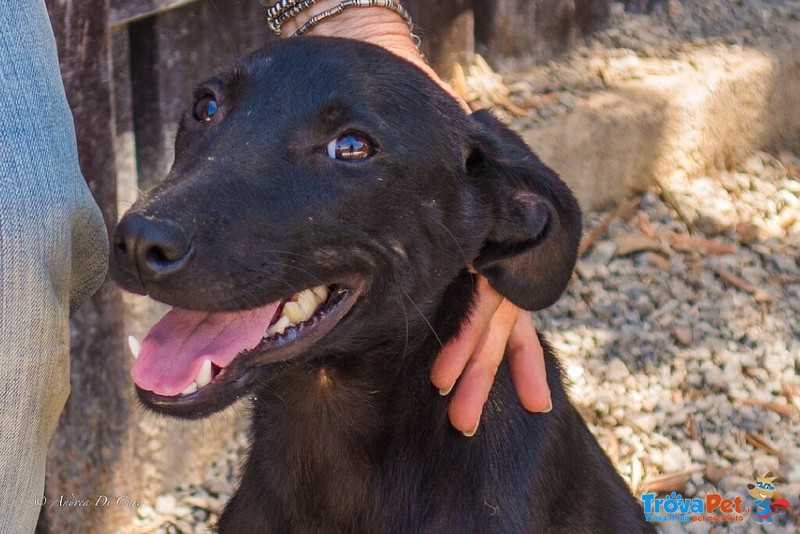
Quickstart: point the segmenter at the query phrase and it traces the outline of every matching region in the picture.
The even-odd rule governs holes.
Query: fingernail
[[[549,402],[548,407],[540,413],[549,413],[553,410],[553,406],[552,399],[550,399]]]
[[[439,390],[439,394],[442,396],[447,396],[452,391],[453,387],[452,383],[448,388],[440,388]]]
[[[478,421],[478,422],[472,430],[470,431],[463,432],[463,435],[467,437],[472,437],[476,434],[480,421]]]

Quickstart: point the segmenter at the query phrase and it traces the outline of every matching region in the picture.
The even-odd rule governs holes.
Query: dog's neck
[[[371,354],[342,354],[330,359],[286,368],[258,392],[258,402],[254,403],[253,421],[254,447],[259,447],[258,458],[270,461],[269,475],[273,480],[272,489],[282,498],[295,503],[292,509],[334,510],[348,514],[363,513],[365,503],[373,499],[374,487],[388,443],[396,433],[432,433],[454,432],[447,422],[447,399],[441,397],[428,378],[431,364],[445,342],[457,333],[459,324],[468,312],[473,289],[468,276],[462,275],[447,291],[451,305],[447,310],[436,310],[429,320],[412,322],[409,333],[410,342],[403,339],[383,345]],[[247,469],[259,469],[255,462],[249,462]],[[262,481],[268,474],[264,472],[257,475]],[[352,521],[352,517],[343,517],[343,522]],[[310,483],[315,492],[306,491]]]

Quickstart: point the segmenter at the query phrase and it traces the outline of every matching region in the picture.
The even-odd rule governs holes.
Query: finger
[[[518,309],[509,302],[503,300],[492,318],[488,329],[475,349],[459,379],[458,385],[448,410],[448,414],[452,425],[469,437],[474,434],[477,429],[484,406],[488,398],[496,373],[504,354],[507,341],[511,331],[515,325]]]
[[[518,396],[522,404],[529,412],[548,412],[552,409],[551,396],[547,381],[543,350],[529,313],[524,312],[519,314],[508,341],[508,355],[511,376]]]
[[[432,382],[440,391],[444,395],[448,394],[463,371],[470,357],[481,340],[503,298],[491,288],[484,277],[476,277],[477,293],[474,307],[457,337],[447,343],[433,363],[430,376]]]

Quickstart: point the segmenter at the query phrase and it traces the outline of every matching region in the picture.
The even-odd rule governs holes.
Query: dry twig
[[[639,488],[640,493],[648,493],[652,492],[661,493],[668,493],[672,491],[679,491],[683,490],[690,479],[692,474],[699,472],[703,472],[706,466],[694,466],[679,472],[656,477],[643,481]]]
[[[755,432],[747,432],[745,435],[746,442],[753,446],[753,447],[763,451],[773,456],[781,457],[782,455],[775,445],[762,435]]]
[[[677,214],[687,227],[689,233],[694,234],[698,233],[697,229],[689,218],[684,212],[680,204],[666,187],[664,187],[660,180],[656,178],[655,182],[659,189],[663,199]]]
[[[772,294],[760,289],[734,274],[721,268],[716,268],[714,271],[723,281],[739,289],[751,294],[758,303],[768,302],[773,300]]]
[[[682,234],[676,234],[674,233],[669,236],[670,245],[675,249],[684,252],[699,252],[708,254],[721,255],[731,254],[737,252],[737,247],[730,245],[722,244],[712,240],[703,238],[699,238]]]
[[[747,405],[759,407],[773,412],[784,417],[791,417],[795,412],[795,407],[791,404],[787,404],[770,401],[763,401],[756,399],[747,398],[740,401]]]
[[[632,211],[638,207],[641,201],[641,195],[628,200],[620,202],[616,209],[612,212],[606,215],[600,223],[586,236],[581,244],[579,251],[579,257],[582,257],[606,231],[612,222],[617,218],[624,218]]]

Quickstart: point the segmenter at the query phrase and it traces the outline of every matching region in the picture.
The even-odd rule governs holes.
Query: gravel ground
[[[624,12],[621,4],[613,4],[609,29],[596,34],[569,53],[545,64],[508,70],[501,76],[490,69],[480,57],[466,72],[463,79],[456,79],[456,87],[474,107],[492,107],[502,117],[521,129],[535,127],[538,123],[568,112],[581,97],[625,79],[643,78],[652,72],[658,73],[693,70],[691,54],[699,50],[723,52],[747,47],[770,50],[788,42],[797,42],[797,36],[789,28],[800,19],[800,0],[686,0],[680,1],[659,2],[653,15],[634,15]]]
[[[586,249],[567,292],[555,306],[536,316],[536,324],[560,352],[572,390],[573,399],[607,452],[635,492],[678,493],[688,499],[716,493],[728,498],[742,497],[744,506],[753,505],[745,486],[770,470],[782,476],[776,487],[800,513],[800,259],[800,157],[787,151],[772,155],[759,152],[723,175],[667,184],[667,190],[655,189],[608,212],[585,215]],[[660,59],[673,67],[698,48],[753,46],[788,38],[787,21],[800,19],[800,0],[669,1],[656,2],[656,12],[650,16],[627,14],[616,3],[611,27],[568,55],[547,65],[496,74],[478,60],[457,86],[477,106],[490,106],[520,130],[569,110],[579,98],[605,86],[604,73],[619,72],[619,63],[644,57]],[[181,488],[139,509],[136,532],[207,532],[236,485],[236,470],[246,440],[242,435],[224,456],[208,469],[203,485]],[[689,529],[696,532],[760,531],[748,517],[746,522],[725,524],[693,523]],[[763,532],[800,532],[799,516],[782,513]],[[688,530],[669,523],[661,528],[666,532]],[[628,69],[632,76],[647,74]]]
[[[717,177],[670,184],[670,190],[647,192],[636,206],[623,211],[588,215],[587,230],[610,220],[607,231],[582,258],[565,297],[545,313],[537,314],[537,322],[563,357],[574,399],[591,428],[635,492],[677,492],[688,498],[717,493],[732,498],[742,495],[747,506],[746,485],[770,470],[784,478],[776,487],[797,509],[800,492],[800,322],[800,159],[784,151],[780,159],[761,153],[751,156],[742,167]],[[796,520],[784,514],[778,522],[787,531],[800,531]],[[694,524],[695,532],[709,531],[709,524]]]

